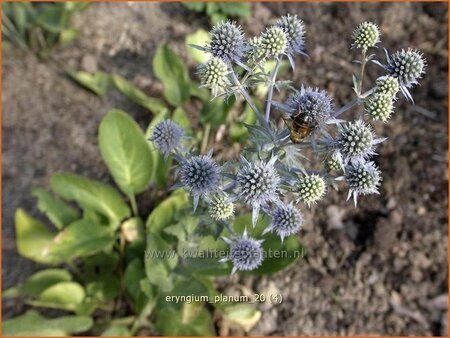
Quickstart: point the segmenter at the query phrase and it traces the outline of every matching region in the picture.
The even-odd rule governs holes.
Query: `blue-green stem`
[[[277,58],[276,64],[274,69],[271,75],[268,91],[268,97],[266,105],[265,118],[267,122],[269,121],[273,94],[274,87],[277,74],[280,67],[281,62],[281,58]]]

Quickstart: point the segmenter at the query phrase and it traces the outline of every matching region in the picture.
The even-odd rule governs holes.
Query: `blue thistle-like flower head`
[[[394,97],[389,93],[385,93],[379,92],[372,95],[366,100],[364,101],[364,105],[365,109],[371,117],[375,120],[379,120],[383,122],[387,122],[387,120],[392,116],[394,106],[393,105]]]
[[[382,180],[380,172],[376,165],[372,162],[364,162],[366,163],[358,162],[350,165],[347,169],[345,177],[348,183],[349,187],[349,192],[347,200],[352,196],[356,207],[357,199],[358,195],[378,194],[378,188]]]
[[[250,271],[254,270],[260,266],[264,258],[264,251],[261,244],[264,240],[256,240],[252,238],[247,235],[247,231],[245,229],[243,236],[230,239],[223,237],[223,240],[230,245],[230,251],[229,256],[221,261],[225,261],[230,260],[233,264],[232,274],[236,272],[237,270],[242,271]]]
[[[326,185],[325,181],[321,176],[314,174],[303,177],[299,180],[297,186],[298,201],[304,201],[309,207],[311,203],[315,203],[321,199],[322,199],[326,192]]]
[[[267,56],[264,49],[262,45],[262,38],[261,36],[257,36],[252,38],[248,41],[249,47],[249,51],[247,55],[248,60],[252,63],[255,64],[259,63],[260,64],[264,63],[266,60]]]
[[[353,41],[353,47],[364,50],[366,50],[370,47],[374,47],[380,40],[380,32],[377,25],[373,23],[369,22],[363,22],[355,29],[352,35]]]
[[[264,53],[268,57],[277,57],[282,54],[283,54],[287,51],[288,43],[288,38],[285,32],[282,28],[276,26],[272,26],[267,28],[265,32],[261,36],[260,47]]]
[[[372,128],[361,120],[356,120],[358,121],[348,123],[342,126],[342,127],[335,143],[337,148],[342,155],[345,163],[352,162],[364,162],[369,157],[375,154],[374,149],[375,145],[384,141],[386,139],[376,139]]]
[[[253,209],[253,226],[255,226],[258,218],[260,207],[266,205],[270,202],[274,202],[278,201],[278,189],[280,181],[280,178],[274,166],[274,164],[277,159],[276,157],[272,157],[272,159],[266,163],[250,163],[241,155],[241,167],[236,176],[236,180],[239,190],[239,197],[243,199],[246,204],[250,205]]]
[[[288,48],[287,53],[291,55],[298,54],[304,54],[304,41],[305,29],[303,21],[297,18],[297,15],[292,16],[288,14],[287,16],[283,16],[277,20],[275,25],[280,28],[285,32],[287,36]]]
[[[219,195],[213,198],[209,203],[209,212],[211,217],[216,220],[221,221],[230,219],[233,216],[234,212],[234,206],[232,202],[229,202],[227,196]]]
[[[398,51],[388,57],[388,63],[386,67],[391,76],[397,78],[399,82],[402,87],[410,88],[417,84],[419,80],[425,72],[426,62],[421,52],[409,48],[408,50],[404,50]]]
[[[326,122],[331,118],[331,114],[333,107],[331,98],[326,91],[317,89],[307,88],[306,89],[302,86],[300,90],[296,92],[288,98],[284,105],[287,107],[292,117],[298,114],[304,114],[303,120],[308,123],[309,126],[315,129],[319,129],[323,127]]]
[[[202,87],[206,87],[211,89],[214,96],[217,96],[220,92],[225,92],[227,87],[230,85],[230,81],[228,77],[229,72],[228,67],[225,62],[221,59],[217,57],[212,57],[205,63],[198,66],[198,74],[200,78]]]
[[[247,48],[245,47],[244,35],[241,27],[230,21],[217,23],[212,29],[210,33],[211,37],[211,42],[206,48],[211,54],[227,62],[236,61],[240,61],[244,54]]]
[[[162,153],[166,156],[176,148],[178,147],[182,138],[184,134],[184,130],[174,122],[170,120],[165,120],[160,122],[154,127],[152,135],[150,140],[152,140],[156,148]]]
[[[217,191],[220,180],[221,169],[215,161],[211,157],[211,152],[207,155],[202,155],[194,156],[182,160],[179,171],[181,185],[183,186],[192,194],[194,202],[194,211],[196,208],[200,197],[206,197],[211,193]]]
[[[263,233],[273,232],[280,236],[282,241],[287,237],[296,233],[300,230],[300,228],[303,223],[303,218],[299,210],[291,204],[280,204],[275,207],[271,214],[272,221],[270,225]]]

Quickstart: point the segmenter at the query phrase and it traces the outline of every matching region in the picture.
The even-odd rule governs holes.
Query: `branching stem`
[[[276,78],[281,62],[281,58],[278,58],[274,69],[271,75],[268,91],[268,96],[266,105],[265,118],[267,122],[269,121],[270,117],[271,108],[273,93]]]

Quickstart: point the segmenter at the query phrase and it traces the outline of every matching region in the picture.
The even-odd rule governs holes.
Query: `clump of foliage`
[[[51,191],[40,188],[33,190],[39,208],[55,226],[51,230],[20,208],[16,213],[17,248],[22,256],[51,267],[32,275],[24,284],[5,291],[4,297],[24,297],[28,304],[40,307],[63,309],[76,315],[50,320],[32,312],[3,323],[3,334],[64,335],[90,330],[93,334],[126,335],[151,332],[163,335],[215,335],[213,317],[236,324],[243,330],[249,331],[262,315],[252,304],[224,300],[215,287],[214,278],[234,273],[263,275],[280,271],[296,261],[305,252],[297,236],[304,223],[304,212],[313,205],[319,203],[330,189],[346,183],[349,197],[356,203],[359,196],[378,193],[382,174],[375,163],[376,149],[385,139],[376,136],[371,124],[389,121],[399,90],[410,100],[410,90],[424,73],[425,61],[419,52],[411,49],[387,55],[386,65],[376,60],[375,54],[367,54],[381,41],[377,25],[364,22],[353,34],[353,47],[361,50],[360,74],[353,76],[355,98],[340,108],[335,108],[330,92],[277,79],[286,58],[293,69],[297,57],[305,54],[305,25],[297,16],[284,16],[257,37],[247,40],[241,28],[230,21],[214,26],[206,43],[194,47],[210,56],[197,68],[201,86],[209,88],[215,97],[212,101],[206,91],[191,80],[185,66],[167,46],[160,46],[153,61],[155,75],[163,82],[165,101],[148,96],[121,77],[103,73],[93,75],[70,71],[71,76],[97,94],[104,94],[110,84],[138,104],[154,112],[154,117],[145,131],[125,112],[112,109],[100,123],[98,139],[101,154],[118,188],[70,173],[55,173],[50,181]],[[224,125],[233,141],[246,145],[240,157],[224,163],[216,159],[211,148],[211,129],[219,134]],[[369,61],[379,64],[385,73],[363,92],[364,71]],[[139,208],[136,197],[149,191],[157,195],[160,201],[151,212]],[[200,130],[194,132],[185,109],[193,101],[200,102]],[[320,168],[306,168],[306,156],[317,156],[322,164]],[[356,106],[360,114],[356,120],[343,120],[343,113]],[[290,93],[284,101],[274,101],[274,90],[286,90]],[[174,168],[175,183],[168,173]],[[44,320],[51,325],[36,325]],[[259,103],[262,92],[267,97]]]
[[[73,2],[49,3],[13,2],[2,2],[2,34],[11,42],[22,49],[29,50],[43,57],[48,56],[53,48],[57,45],[67,43],[71,41],[78,36],[78,30],[70,26],[71,17],[75,13],[82,10],[90,4],[86,2],[79,3]]]
[[[183,5],[190,10],[201,13],[205,13],[208,17],[211,23],[215,24],[227,19],[232,18],[243,18],[250,17],[251,13],[251,4],[243,2],[232,2],[234,3],[226,2],[182,2]]]

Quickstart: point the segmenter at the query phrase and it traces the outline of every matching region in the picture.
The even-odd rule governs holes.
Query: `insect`
[[[293,143],[297,144],[302,142],[306,137],[310,135],[313,130],[315,129],[316,125],[315,121],[308,115],[299,110],[296,115],[291,115],[288,117],[282,117],[290,131],[290,138]]]

